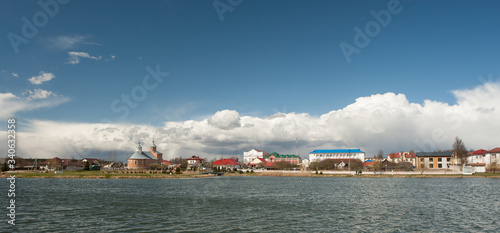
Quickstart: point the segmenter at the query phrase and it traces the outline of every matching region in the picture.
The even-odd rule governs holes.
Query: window
[[[438,158],[438,163],[442,162],[442,158]]]
[[[138,161],[136,160],[133,162],[136,164],[138,164]]]
[[[433,162],[433,158],[429,158],[429,162]]]
[[[429,163],[429,168],[433,168],[433,164],[431,163]]]
[[[451,162],[451,158],[447,158],[447,162]]]
[[[442,164],[438,164],[438,168],[442,168]]]

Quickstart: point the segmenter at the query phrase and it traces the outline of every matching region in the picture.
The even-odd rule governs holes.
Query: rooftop
[[[295,155],[279,155],[278,153],[274,153],[268,156],[265,157],[268,158],[272,156],[274,156],[276,158],[300,158],[299,156]]]
[[[213,162],[213,165],[241,165],[234,159],[219,159],[221,160],[217,160]]]
[[[311,152],[310,153],[310,154],[321,153],[365,153],[359,149],[321,149],[319,150],[315,150]]]
[[[485,152],[492,153],[500,153],[500,147],[498,147],[491,150]]]
[[[142,151],[140,152],[136,151],[133,155],[128,158],[129,159],[149,159],[154,160],[152,159],[156,160],[157,158],[150,152],[146,152]]]
[[[453,156],[453,152],[417,152],[416,155],[418,157],[451,157]]]
[[[193,155],[193,156],[187,159],[188,160],[200,160],[202,161],[205,160],[197,156]]]
[[[487,150],[482,149],[478,149],[480,150],[477,150],[473,152],[468,153],[467,155],[484,155],[486,151]]]

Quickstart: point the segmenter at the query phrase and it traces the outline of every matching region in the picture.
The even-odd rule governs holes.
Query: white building
[[[413,164],[411,165],[415,167],[416,167],[417,160],[416,159],[416,154],[412,152],[400,152],[396,153],[392,153],[388,154],[387,159],[387,161],[394,163],[401,163],[405,162]]]
[[[306,169],[310,167],[310,160],[307,158],[306,158],[302,160],[302,167]]]
[[[309,153],[309,158],[310,162],[318,162],[327,159],[351,160],[358,159],[362,161],[366,160],[365,159],[365,152],[364,152],[359,149],[327,149],[325,150],[315,150]]]
[[[499,168],[500,166],[500,147],[498,147],[488,151],[485,151],[485,159],[486,167],[487,169],[491,169],[491,166],[496,166],[496,168]]]
[[[193,156],[187,159],[188,166],[187,164],[188,169],[191,169],[193,167],[198,167],[202,166],[202,165],[204,161],[205,160],[197,156],[193,155]]]
[[[269,155],[268,153],[262,150],[253,149],[247,152],[244,152],[243,158],[243,162],[244,164],[248,164],[252,161],[257,158],[263,158]]]
[[[486,150],[481,149],[473,152],[468,153],[467,156],[467,164],[469,164],[472,168],[473,169],[472,172],[475,173],[475,172],[482,173],[486,172],[486,161],[485,154]]]

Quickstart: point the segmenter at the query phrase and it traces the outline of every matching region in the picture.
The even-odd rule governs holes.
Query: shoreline
[[[324,174],[315,174],[315,172],[307,171],[258,171],[260,172],[248,173],[230,173],[232,172],[225,173],[221,176],[242,176],[277,177],[334,177],[357,178],[443,178],[500,178],[500,173],[477,173],[473,175],[464,175],[460,173],[428,173],[402,172],[390,173],[390,172],[378,174],[371,173],[355,174],[352,172],[338,172],[324,171]],[[6,178],[14,174],[18,178],[32,178],[55,179],[176,179],[199,178],[207,178],[214,177],[217,175],[209,174],[205,174],[186,172],[182,174],[163,174],[158,172],[142,171],[139,173],[125,173],[121,171],[72,171],[61,173],[40,173],[32,171],[21,171],[17,172],[1,172],[0,177]]]

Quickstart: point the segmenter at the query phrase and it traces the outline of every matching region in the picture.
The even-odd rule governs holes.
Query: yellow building
[[[418,152],[417,154],[416,152],[417,162],[416,167],[418,168],[439,169],[447,169],[451,167],[454,162],[453,153],[454,152]]]

